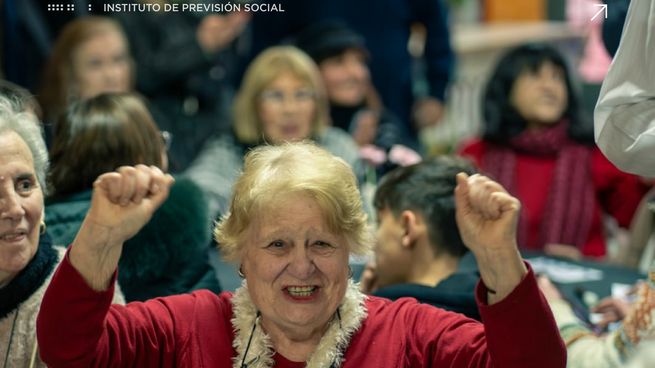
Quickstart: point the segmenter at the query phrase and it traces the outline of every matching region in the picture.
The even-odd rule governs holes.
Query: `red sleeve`
[[[113,285],[106,291],[98,292],[91,289],[70,262],[68,253],[54,274],[44,296],[37,321],[37,334],[41,358],[50,367],[175,367],[179,347],[187,345],[193,330],[182,317],[175,319],[175,315],[193,315],[198,293],[155,299],[144,303],[136,302],[123,306],[111,304],[114,289]]]
[[[485,145],[483,141],[479,139],[474,139],[464,143],[458,148],[457,153],[461,156],[468,158],[481,170],[481,165],[482,159],[484,155],[485,149]]]
[[[485,305],[487,289],[480,282],[476,290],[476,297],[483,322],[482,324],[458,314],[438,310],[438,316],[426,309],[432,307],[420,305],[416,313],[412,313],[409,326],[417,335],[410,349],[411,366],[427,366],[420,363],[428,356],[434,357],[428,366],[441,367],[501,367],[562,368],[566,366],[566,350],[549,307],[538,288],[532,269],[521,282],[505,299],[491,306]]]
[[[495,367],[566,367],[566,347],[560,336],[559,331],[549,305],[538,287],[536,279],[530,265],[526,263],[529,272],[519,285],[505,299],[491,306],[486,305],[487,290],[483,283],[479,282],[476,291],[476,298],[484,326],[489,350],[493,358]]]
[[[625,228],[629,227],[633,216],[640,202],[649,188],[635,175],[623,172],[614,166],[602,153],[598,148],[594,148],[592,155],[592,175],[598,198],[604,210],[616,219],[619,225]]]

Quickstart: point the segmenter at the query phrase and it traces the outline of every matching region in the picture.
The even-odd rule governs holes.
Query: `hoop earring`
[[[238,270],[238,276],[243,279],[245,278],[245,275],[242,270],[242,266],[241,264]]]
[[[47,226],[46,225],[44,221],[42,220],[40,224],[40,234],[42,235],[46,233]]]

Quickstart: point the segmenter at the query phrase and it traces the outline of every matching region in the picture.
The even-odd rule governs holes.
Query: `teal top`
[[[150,221],[132,238],[125,243],[119,264],[118,282],[124,293],[126,301],[145,300],[156,297],[184,293],[199,289],[208,289],[217,293],[221,290],[214,271],[208,263],[208,248],[211,243],[212,222],[208,215],[207,204],[200,188],[189,179],[177,178],[166,201],[155,213]],[[73,241],[90,206],[92,191],[88,190],[63,198],[50,199],[46,202],[45,219],[48,231],[56,245],[67,246]]]

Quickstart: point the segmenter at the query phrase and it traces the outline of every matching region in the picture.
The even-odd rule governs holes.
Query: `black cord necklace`
[[[245,360],[246,358],[252,341],[257,324],[257,320],[258,320],[261,314],[259,311],[258,311],[255,319],[253,325],[246,347],[242,360],[240,367],[242,368],[246,368],[251,364],[259,358],[255,357],[252,361],[249,361],[246,365]]]
[[[262,314],[258,311],[248,340],[240,366],[240,368],[247,368],[259,359],[259,355],[250,361],[246,363],[245,361],[256,329],[257,321]],[[341,319],[340,308],[337,308],[336,315],[339,324],[339,328],[342,329],[342,323]],[[330,368],[336,368],[336,362],[333,361],[330,365]]]

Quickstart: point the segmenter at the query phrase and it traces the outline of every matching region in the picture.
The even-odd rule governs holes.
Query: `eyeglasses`
[[[166,150],[169,151],[170,149],[173,137],[173,136],[170,132],[166,131],[161,131],[161,135],[162,141]]]
[[[294,102],[299,103],[305,103],[314,100],[316,93],[310,89],[305,88],[299,89],[289,94],[279,90],[275,90],[271,89],[262,91],[259,97],[262,102],[271,104],[276,105],[282,105],[285,101],[288,98]]]

